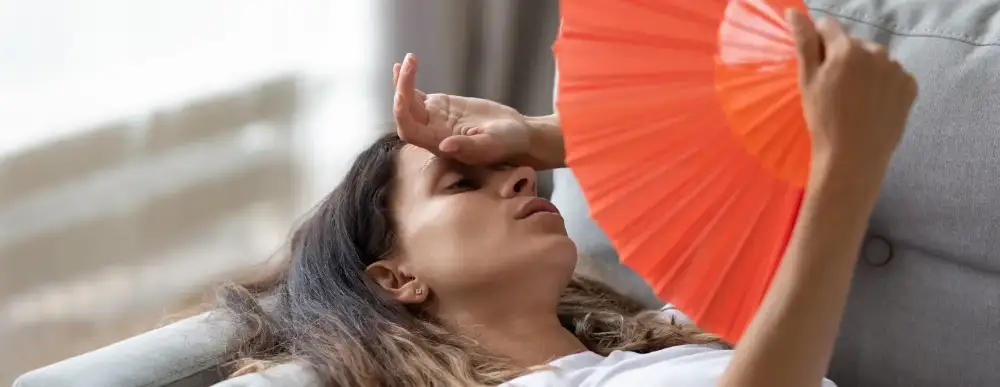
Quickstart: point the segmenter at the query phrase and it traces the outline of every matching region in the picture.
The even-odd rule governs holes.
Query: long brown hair
[[[344,180],[313,212],[293,234],[281,263],[255,280],[223,287],[223,306],[237,318],[241,331],[237,333],[232,352],[236,374],[256,371],[277,363],[298,362],[314,370],[325,386],[472,386],[497,385],[532,370],[514,366],[510,359],[486,352],[472,340],[445,328],[434,317],[396,302],[364,274],[366,266],[388,256],[394,245],[393,221],[388,208],[388,198],[395,172],[394,158],[404,143],[392,133],[377,140],[356,159]],[[562,294],[557,312],[563,326],[575,334],[588,349],[604,356],[616,350],[648,352],[683,344],[723,343],[717,338],[691,327],[674,322],[595,281],[576,277]]]

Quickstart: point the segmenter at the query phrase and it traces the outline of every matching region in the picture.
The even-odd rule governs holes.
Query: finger
[[[857,39],[858,44],[864,49],[868,52],[880,57],[889,57],[886,48],[882,45],[878,43],[861,39]]]
[[[809,17],[800,11],[790,7],[786,12],[786,18],[791,27],[792,32],[795,39],[799,63],[800,75],[803,81],[810,80],[822,61],[822,39],[817,31],[814,23]]]
[[[394,119],[397,127],[397,132],[403,141],[410,142],[412,135],[416,130],[420,130],[421,125],[414,119],[409,107],[410,103],[403,94],[397,92],[394,97],[393,110]]]
[[[501,147],[496,142],[492,135],[486,133],[473,135],[453,135],[443,140],[439,145],[439,150],[445,155],[453,158],[463,163],[471,165],[488,165],[503,161],[503,155],[500,151]]]
[[[427,95],[419,89],[414,89],[414,98],[415,96],[414,102],[419,102],[426,101]],[[393,67],[393,84],[394,86],[398,84],[399,76],[401,68],[401,64],[397,63]]]
[[[403,66],[399,63],[395,63],[393,69],[393,84],[394,86],[398,84],[401,68]],[[426,100],[426,94],[418,89],[415,89],[414,92],[415,97],[415,101],[422,101]]]
[[[398,84],[399,78],[400,73],[402,65],[399,63],[395,63],[393,67],[393,84],[394,86]],[[415,97],[415,101],[422,101],[426,100],[426,94],[419,89],[415,89],[414,92]]]
[[[408,97],[409,93],[405,92],[405,86],[403,82],[399,82],[402,75],[402,69],[403,65],[398,64],[394,66],[394,77],[395,91],[393,107],[394,117],[398,128],[402,132],[407,126],[415,123],[412,116],[410,105],[413,99]]]
[[[821,37],[823,46],[825,50],[823,54],[827,57],[840,53],[845,53],[850,47],[852,41],[840,23],[834,19],[828,18],[823,18],[817,24],[817,31]]]
[[[404,59],[404,64],[406,64],[408,60],[412,66],[408,70],[412,72],[411,77],[412,85],[411,89],[413,92],[415,98],[413,100],[417,102],[422,103],[426,100],[426,94],[418,89],[415,88],[415,79],[417,71],[418,62],[417,57],[413,54],[408,54]],[[404,65],[401,65],[400,66],[400,73],[404,72],[403,71]]]
[[[397,94],[401,94],[406,100],[412,116],[415,121],[424,124],[429,123],[429,116],[424,105],[426,95],[415,90],[415,80],[418,67],[418,63],[415,55],[411,54],[407,54],[401,66],[399,80],[397,84]]]
[[[903,91],[911,101],[915,99],[918,93],[918,85],[915,77],[904,68],[898,61],[893,60],[890,62]]]
[[[919,83],[916,78],[913,74],[908,72],[904,68],[905,78],[905,86],[907,91],[912,97],[914,100],[919,94]]]

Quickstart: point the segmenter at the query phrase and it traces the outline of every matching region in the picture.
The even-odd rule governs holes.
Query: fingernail
[[[408,63],[410,62],[412,57],[412,53],[408,53],[405,55],[404,62],[404,63]]]
[[[440,149],[445,152],[454,152],[458,150],[458,146],[456,143],[452,142],[446,142],[441,144]]]

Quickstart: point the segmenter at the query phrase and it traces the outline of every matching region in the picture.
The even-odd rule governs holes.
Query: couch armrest
[[[204,386],[222,379],[215,370],[221,361],[234,330],[233,324],[218,313],[209,312],[180,321],[119,342],[24,374],[14,382],[14,387],[109,387],[178,387],[191,385]]]

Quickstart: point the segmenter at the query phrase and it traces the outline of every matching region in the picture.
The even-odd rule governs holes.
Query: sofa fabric
[[[906,134],[896,154],[870,224],[869,234],[859,251],[859,264],[829,377],[844,387],[1000,386],[1000,253],[1000,134],[1000,15],[1000,0],[806,0],[814,15],[839,18],[853,34],[883,43],[920,81],[920,95]],[[15,387],[86,386],[154,387],[207,385],[218,375],[214,370],[232,327],[200,316],[27,374],[16,382]],[[569,169],[553,172],[553,199],[565,215],[569,232],[577,242],[582,256],[578,271],[599,277],[652,306],[661,304],[638,277],[617,263],[615,252],[599,228],[588,218],[586,205]],[[243,379],[265,380],[268,375]]]

